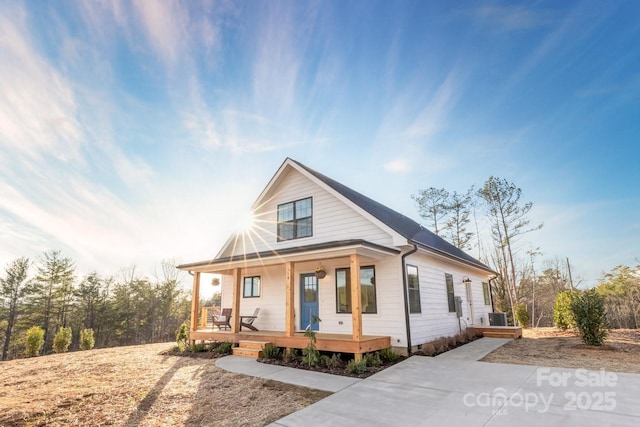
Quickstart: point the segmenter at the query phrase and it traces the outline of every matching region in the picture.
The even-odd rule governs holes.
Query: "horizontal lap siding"
[[[376,261],[361,259],[361,266],[375,265],[377,313],[363,314],[363,334],[390,336],[392,346],[406,346],[406,339],[404,317],[404,301],[402,293],[402,280],[399,255]],[[242,269],[241,277],[261,275],[261,294],[259,298],[240,298],[240,311],[242,315],[250,315],[257,306],[261,307],[260,313],[254,324],[258,329],[282,331],[285,326],[285,273],[284,266],[275,266],[262,269]],[[318,280],[320,332],[348,334],[352,334],[352,318],[350,313],[336,313],[336,289],[335,272],[337,268],[349,268],[349,258],[321,261],[327,272],[326,278]],[[295,330],[302,330],[300,323],[300,282],[302,274],[314,273],[318,262],[296,263],[294,268],[295,292]],[[222,307],[231,307],[233,294],[233,276],[224,276],[222,282]]]
[[[241,273],[242,277],[255,276],[261,276],[261,283],[260,296],[256,298],[244,298],[240,289],[240,315],[252,315],[256,307],[260,307],[260,311],[258,317],[254,322],[254,326],[261,330],[269,330],[282,331],[285,327],[285,271],[284,266],[273,266],[260,269],[243,269]],[[222,285],[222,307],[227,308],[232,307],[233,289],[233,276],[223,276]]]
[[[391,246],[393,242],[391,236],[358,213],[351,207],[298,172],[290,169],[281,179],[273,196],[255,212],[258,227],[253,228],[251,243],[245,248],[240,244],[234,249],[230,248],[220,256],[229,256],[232,250],[234,255],[276,249],[288,248],[326,242],[353,239],[361,239],[382,245]],[[313,200],[313,237],[296,239],[282,242],[277,242],[277,205],[306,198],[311,196]]]
[[[406,342],[405,333],[402,287],[402,280],[399,256],[394,256],[384,260],[370,261],[361,259],[361,266],[374,266],[376,277],[376,299],[377,313],[363,313],[363,335],[377,335],[390,336],[392,345],[401,345],[396,342]],[[349,260],[345,259],[331,260],[323,264],[327,271],[327,276],[320,280],[320,316],[322,320],[320,328],[322,332],[352,334],[352,313],[337,313],[336,306],[336,290],[335,269],[340,268],[349,268]]]
[[[487,276],[478,271],[466,268],[456,263],[446,261],[424,254],[416,254],[408,257],[407,264],[418,266],[420,286],[421,314],[410,314],[412,345],[422,344],[438,337],[456,335],[459,331],[459,327],[457,315],[448,311],[448,304],[445,277],[445,272],[453,275],[454,295],[462,297],[463,316],[461,322],[463,330],[471,321],[467,301],[466,287],[462,282],[465,275],[472,280],[474,311],[473,323],[480,325],[480,318],[487,325],[490,306],[485,306],[482,288],[482,281],[487,282]]]

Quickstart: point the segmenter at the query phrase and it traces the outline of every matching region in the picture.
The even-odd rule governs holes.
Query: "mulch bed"
[[[259,362],[269,364],[282,366],[305,370],[349,377],[358,378],[366,378],[391,366],[402,361],[406,357],[400,357],[392,363],[384,363],[379,366],[373,366],[367,367],[367,372],[360,374],[355,374],[347,370],[347,362],[343,361],[343,365],[338,368],[331,368],[324,366],[314,366],[310,367],[309,365],[297,360],[290,362],[286,362],[281,359],[272,359],[262,358],[258,359]]]

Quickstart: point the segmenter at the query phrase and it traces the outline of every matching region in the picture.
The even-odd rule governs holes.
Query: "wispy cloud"
[[[184,4],[173,0],[136,0],[133,4],[150,45],[158,57],[169,67],[175,66],[183,54],[188,54],[189,48],[189,43],[187,29],[190,23],[189,15],[185,9]]]
[[[79,151],[83,141],[84,132],[76,118],[77,104],[73,92],[65,78],[54,68],[50,66],[25,35],[29,33],[26,27],[26,16],[24,11],[17,7],[13,9],[5,9],[0,16],[0,61],[3,65],[0,69],[0,145],[18,157],[25,156],[33,160],[40,159],[44,156],[50,156],[66,162],[80,161]]]
[[[382,166],[386,171],[394,173],[405,173],[409,172],[412,168],[410,163],[407,159],[403,158],[396,158],[387,163]]]
[[[462,13],[471,17],[475,20],[488,26],[495,31],[500,32],[508,32],[528,30],[538,27],[547,25],[551,23],[551,12],[547,10],[535,9],[522,5],[484,5],[477,8],[464,10]]]

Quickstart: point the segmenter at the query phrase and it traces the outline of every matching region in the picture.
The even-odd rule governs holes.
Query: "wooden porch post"
[[[352,321],[352,339],[359,342],[362,338],[362,315],[361,294],[360,271],[360,262],[358,254],[352,254],[350,257],[350,273],[351,295]],[[356,360],[360,360],[362,356],[362,353],[355,353],[354,356]]]
[[[200,325],[202,329],[205,329],[206,327],[207,321],[207,317],[208,311],[207,307],[202,307],[201,310],[201,318]]]
[[[240,307],[240,295],[242,284],[241,268],[236,268],[234,271],[234,289],[232,305],[232,331],[234,334],[240,332],[240,317],[239,313]]]
[[[200,272],[194,272],[193,278],[192,299],[190,332],[195,332],[198,328],[199,301],[200,276]],[[191,344],[195,344],[195,340],[191,340]]]
[[[295,327],[295,306],[294,297],[295,293],[294,276],[294,266],[293,262],[286,262],[285,266],[286,272],[286,288],[285,295],[286,293],[285,331],[285,336],[290,337],[294,337]]]

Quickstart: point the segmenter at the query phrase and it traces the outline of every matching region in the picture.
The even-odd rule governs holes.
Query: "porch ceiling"
[[[300,262],[316,260],[320,258],[326,259],[347,257],[354,254],[373,259],[380,259],[385,257],[399,254],[401,250],[380,245],[363,240],[344,240],[290,248],[286,248],[222,258],[180,265],[176,267],[182,270],[206,273],[216,273],[223,274],[228,273],[235,268],[242,268],[283,264],[287,262]]]

